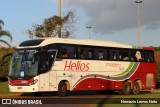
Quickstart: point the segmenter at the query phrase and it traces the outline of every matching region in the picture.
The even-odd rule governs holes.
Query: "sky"
[[[75,25],[76,31],[71,35],[75,36],[75,39],[89,39],[89,31],[90,33],[90,39],[98,40],[111,41],[117,42],[130,45],[137,45],[138,31],[137,22],[138,24],[138,6],[135,2],[135,0],[62,0],[62,17],[70,10],[74,11],[77,17],[77,21]],[[13,36],[13,42],[11,42],[6,38],[1,38],[6,40],[14,46],[15,46],[26,40],[30,39],[27,33],[26,34],[27,29],[31,29],[33,24],[41,24],[44,19],[58,14],[58,0],[1,0],[0,5],[0,19],[4,20],[5,25],[3,27],[4,30],[8,30]],[[140,4],[141,20],[141,46],[160,46],[160,13],[159,15],[160,7],[160,0],[141,0],[144,1]],[[86,27],[91,27],[91,29],[87,29]]]

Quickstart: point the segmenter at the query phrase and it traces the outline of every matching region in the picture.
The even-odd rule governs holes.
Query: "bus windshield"
[[[13,54],[13,56],[11,60],[10,66],[9,77],[17,79],[18,78],[28,78],[28,79],[37,75],[38,69],[38,59],[39,61],[38,57],[36,61],[35,59],[35,63],[32,63],[32,58],[35,53],[38,52],[36,49],[24,49],[20,50],[15,50]]]

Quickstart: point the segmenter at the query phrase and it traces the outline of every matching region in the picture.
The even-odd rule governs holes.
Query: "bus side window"
[[[88,58],[89,60],[93,59],[92,56],[93,56],[93,52],[92,49],[88,49]]]
[[[75,48],[74,47],[68,46],[67,49],[67,54],[69,59],[72,59],[76,57]]]
[[[109,60],[114,61],[118,60],[117,55],[118,57],[118,51],[114,50],[110,50],[109,53]]]
[[[94,59],[97,60],[98,60],[98,56],[97,53],[98,55],[98,50],[96,49],[94,49]]]
[[[60,50],[60,58],[64,59],[69,58],[67,59],[72,59],[76,58],[76,51],[75,47],[71,46],[62,46],[62,48]]]
[[[105,54],[104,56],[105,50],[101,49],[95,49],[94,52],[94,59],[99,60],[104,60],[105,56]]]
[[[65,59],[68,57],[67,54],[67,47],[63,46],[60,46],[58,49],[58,58]]]
[[[82,59],[87,59],[87,55],[86,50],[85,48],[80,48],[79,46],[78,50],[79,58]]]
[[[80,59],[84,59],[84,49],[80,49]]]
[[[154,56],[153,52],[148,52],[148,58],[150,62],[154,62]]]
[[[108,50],[105,49],[103,52],[104,52],[104,60],[108,60]]]
[[[154,57],[153,52],[147,52],[146,50],[145,55],[145,61],[148,62],[154,62]]]
[[[123,59],[122,58],[123,54],[122,51],[119,51],[118,57],[119,59],[117,60],[122,61]]]
[[[64,59],[67,58],[67,51],[64,47],[62,51],[61,50],[60,58]]]
[[[137,61],[140,62],[141,62],[145,61],[144,57],[145,58],[144,56],[144,52],[140,51],[136,51],[135,56]]]
[[[145,55],[143,51],[141,51],[141,55],[142,57],[141,61],[144,62],[145,60]]]
[[[103,50],[99,50],[98,53],[98,58],[99,60],[103,60],[104,58],[104,54]]]
[[[129,61],[129,53],[127,51],[123,51],[123,55],[122,53],[123,57],[123,61]]]
[[[77,53],[76,48],[74,48],[73,57],[73,59],[77,58]]]
[[[130,60],[131,61],[135,62],[136,60],[135,56],[135,52],[133,51],[131,51],[130,54],[131,55]]]

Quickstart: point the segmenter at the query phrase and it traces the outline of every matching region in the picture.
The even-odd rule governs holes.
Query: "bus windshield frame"
[[[39,52],[39,49],[16,49],[13,53],[13,55],[11,59],[10,65],[9,76],[12,79],[29,79],[33,77],[37,76],[38,70],[38,66],[39,58],[36,58],[35,63],[32,63],[32,58],[35,53]]]

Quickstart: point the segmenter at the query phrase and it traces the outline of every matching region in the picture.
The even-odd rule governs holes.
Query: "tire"
[[[122,93],[122,94],[127,95],[129,95],[131,92],[131,86],[129,82],[125,82],[123,86]]]
[[[140,90],[140,86],[138,82],[135,82],[132,90],[132,94],[136,94],[135,95],[139,94],[141,89]]]
[[[60,82],[59,86],[58,87],[58,95],[62,97],[66,96],[68,91],[67,90],[67,86],[65,82]]]

